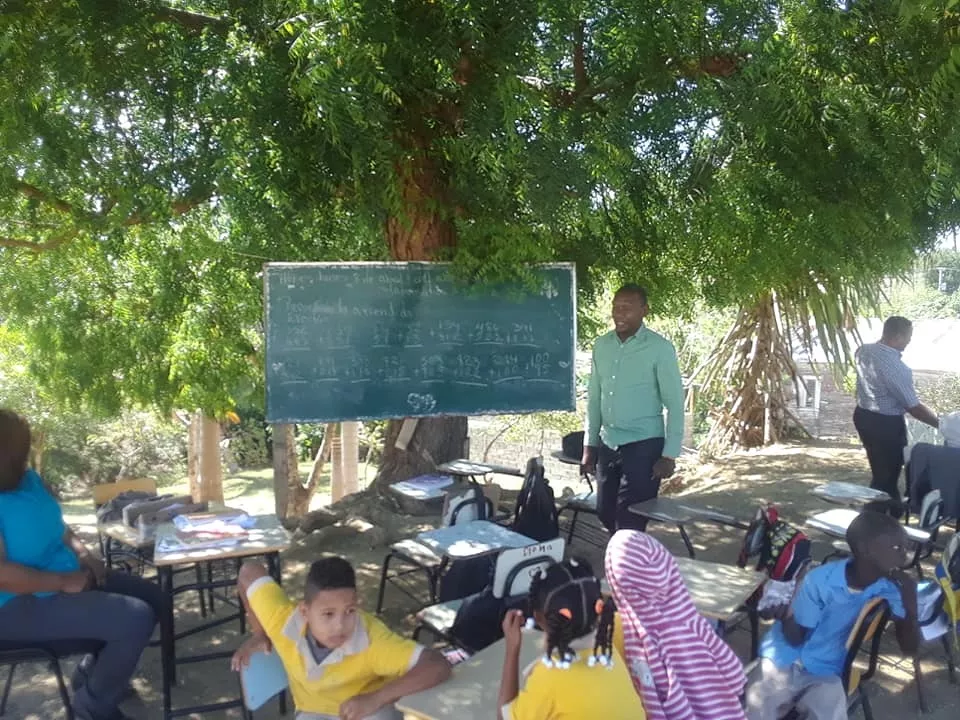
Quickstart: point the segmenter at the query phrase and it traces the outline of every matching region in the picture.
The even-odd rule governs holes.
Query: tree
[[[948,82],[929,90],[951,58],[952,17],[947,9],[906,19],[880,0],[847,8],[812,0],[656,4],[645,0],[462,3],[454,0],[249,0],[32,2],[12,3],[2,22],[0,105],[0,247],[5,248],[0,307],[46,349],[44,376],[61,391],[118,400],[144,396],[162,406],[199,407],[216,415],[232,408],[241,394],[259,394],[259,263],[266,259],[453,259],[462,277],[483,280],[512,275],[525,263],[561,258],[578,262],[584,298],[610,270],[646,280],[654,297],[681,307],[702,293],[715,305],[737,304],[812,277],[836,278],[835,259],[846,272],[870,252],[846,247],[869,238],[879,259],[865,268],[895,262],[931,240],[955,183],[956,98]],[[401,451],[398,422],[388,429],[381,481],[422,471],[462,451],[463,419],[429,419]],[[31,312],[37,297],[52,299],[50,315]]]

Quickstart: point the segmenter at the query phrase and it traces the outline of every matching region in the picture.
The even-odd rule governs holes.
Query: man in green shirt
[[[598,515],[610,532],[623,528],[645,530],[647,520],[630,512],[629,506],[657,497],[661,480],[673,474],[682,443],[684,416],[684,390],[675,349],[671,342],[646,327],[642,322],[649,312],[646,291],[638,285],[629,284],[621,288],[614,297],[612,313],[615,329],[597,339],[594,345],[588,395],[588,405],[581,470],[598,476]],[[663,414],[664,407],[667,411],[666,423]]]

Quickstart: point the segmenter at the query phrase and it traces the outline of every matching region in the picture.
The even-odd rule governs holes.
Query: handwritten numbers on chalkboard
[[[575,283],[573,266],[531,267],[536,283],[461,287],[446,265],[425,263],[305,263],[301,264],[269,264],[264,273],[266,298],[265,361],[268,418],[275,422],[328,422],[347,419],[374,419],[406,416],[513,413],[573,408],[575,400],[573,368],[576,336]]]
[[[407,395],[407,400],[412,412],[419,414],[429,414],[436,406],[435,398],[430,394],[423,394],[411,393]]]

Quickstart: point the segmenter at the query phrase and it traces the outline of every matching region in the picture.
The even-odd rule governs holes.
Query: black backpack
[[[559,537],[559,523],[554,491],[545,477],[544,468],[541,458],[537,457],[529,460],[526,467],[525,478],[516,502],[512,527],[514,531],[539,542],[545,542]]]

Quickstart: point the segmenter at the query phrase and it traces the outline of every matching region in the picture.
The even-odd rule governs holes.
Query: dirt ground
[[[732,513],[748,515],[763,501],[779,503],[787,519],[799,524],[808,515],[825,507],[809,490],[828,480],[867,481],[866,462],[859,447],[846,441],[812,441],[805,444],[775,447],[756,452],[738,454],[714,463],[702,463],[691,456],[681,467],[680,480],[671,488],[675,494],[688,495]],[[306,567],[318,554],[334,552],[347,556],[356,564],[365,605],[374,608],[380,566],[389,543],[434,525],[436,517],[410,517],[379,507],[372,509],[357,506],[354,513],[370,523],[344,527],[333,527],[297,537],[293,547],[284,556],[284,584],[293,594],[300,591]],[[924,683],[932,712],[923,717],[919,711],[911,666],[901,659],[891,633],[887,633],[882,660],[871,692],[877,720],[925,717],[934,720],[955,719],[960,698],[960,688],[948,682],[943,649],[938,645],[926,649],[923,656]],[[16,670],[7,717],[29,720],[50,720],[63,717],[53,678],[40,666],[22,667]],[[180,666],[178,687],[174,690],[174,706],[234,698],[239,684],[225,662]],[[127,702],[124,709],[138,720],[160,719],[160,667],[157,649],[147,649],[134,685],[139,696]],[[742,533],[703,523],[690,529],[700,559],[729,563],[735,562]],[[240,639],[238,623],[233,623],[177,644],[180,652],[235,648]],[[399,632],[409,633],[416,602],[388,587],[384,619]],[[177,630],[199,622],[199,610],[195,594],[182,596],[177,607]],[[650,531],[679,555],[684,550],[675,529],[651,524]],[[738,630],[729,641],[743,658],[747,655],[748,635]],[[79,517],[71,513],[69,519],[90,537],[93,516]],[[600,562],[600,552],[575,541],[572,551]],[[280,718],[275,702],[255,715],[260,720]],[[209,718],[239,718],[239,712],[205,714]],[[570,479],[556,470],[558,493]],[[496,479],[506,488],[517,487],[508,477]],[[244,506],[242,496],[229,502]],[[830,546],[821,543],[821,553]]]

